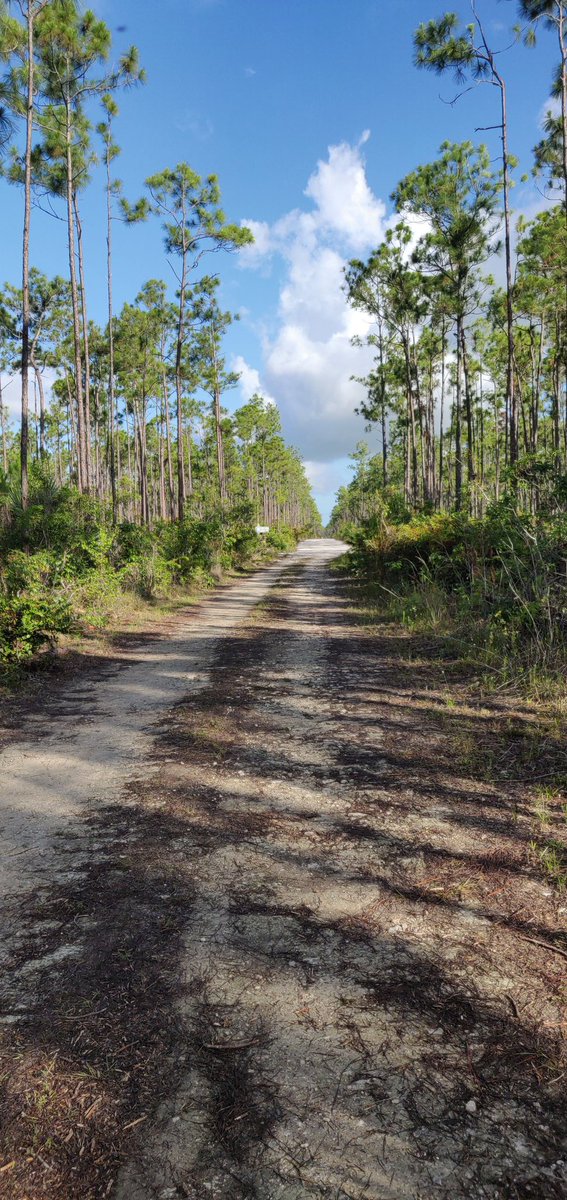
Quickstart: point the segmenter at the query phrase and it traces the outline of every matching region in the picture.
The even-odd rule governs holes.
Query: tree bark
[[[73,206],[77,232],[79,276],[79,286],[81,302],[82,336],[84,359],[84,391],[83,395],[84,409],[85,439],[86,471],[86,491],[90,492],[92,485],[91,423],[90,386],[90,357],[88,323],[86,299],[86,287],[84,265],[82,223],[80,217],[77,191],[73,192]]]
[[[86,446],[87,432],[85,428],[85,417],[83,393],[80,317],[76,268],[75,227],[73,208],[72,126],[70,100],[67,96],[65,100],[66,118],[66,193],[68,236],[68,253],[72,304],[76,407],[77,411],[77,443],[78,487],[81,492],[88,492],[89,487]]]
[[[109,141],[106,145],[106,182],[107,204],[107,278],[109,365],[108,380],[108,395],[109,413],[108,417],[109,433],[109,466],[113,523],[117,524],[118,516],[115,451],[115,386],[114,375],[115,371],[114,352],[113,280],[112,267],[112,201]]]
[[[34,108],[35,64],[34,34],[35,6],[32,0],[28,0],[27,11],[27,36],[28,80],[26,106],[26,133],[24,191],[24,216],[22,258],[22,323],[21,356],[21,422],[20,443],[21,499],[23,509],[27,508],[29,501],[29,364],[30,319],[29,270],[30,244],[32,153]]]

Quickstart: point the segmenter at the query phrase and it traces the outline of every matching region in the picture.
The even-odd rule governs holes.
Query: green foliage
[[[556,673],[564,670],[567,655],[567,591],[564,583],[567,558],[567,519],[548,521],[517,513],[509,499],[493,506],[485,518],[473,519],[463,514],[439,514],[417,517],[402,525],[370,523],[351,534],[353,563],[379,586],[395,617],[408,624],[431,628],[441,625],[476,649],[480,662],[516,678],[535,669]]]
[[[22,664],[29,660],[40,646],[53,640],[56,635],[69,629],[72,622],[72,611],[69,602],[62,596],[52,597],[34,591],[27,595],[9,597],[0,595],[0,666],[9,666]]]
[[[212,584],[221,572],[245,566],[296,544],[297,532],[283,525],[261,540],[255,532],[256,510],[251,501],[243,501],[228,509],[212,508],[204,517],[188,516],[181,522],[160,522],[154,529],[128,522],[112,527],[105,506],[70,487],[58,488],[47,469],[35,469],[32,475],[29,507],[23,510],[16,491],[6,486],[2,492],[9,505],[7,522],[0,529],[0,669],[28,661],[40,646],[82,621],[103,628],[120,596],[129,591],[147,601],[166,596],[172,588]]]
[[[266,541],[267,545],[281,552],[294,550],[296,543],[296,538],[293,531],[288,527],[280,527],[282,528],[272,529],[266,536]]]
[[[29,660],[41,645],[53,641],[56,634],[70,629],[73,615],[71,604],[59,586],[57,561],[47,552],[29,555],[21,551],[14,551],[6,556],[0,569],[0,667],[9,667],[24,663]]]

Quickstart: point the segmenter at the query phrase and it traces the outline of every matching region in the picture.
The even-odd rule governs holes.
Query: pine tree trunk
[[[118,519],[115,450],[115,393],[114,332],[113,297],[112,252],[112,198],[110,164],[110,146],[107,140],[106,157],[107,228],[107,283],[108,317],[109,366],[108,379],[108,398],[109,412],[108,417],[109,457],[109,466],[113,523],[116,524]]]
[[[0,422],[2,437],[2,451],[3,471],[6,476],[8,472],[7,432],[6,410],[3,404],[3,397],[1,371],[0,374]]]
[[[509,459],[511,466],[517,462],[519,450],[519,436],[518,405],[515,384],[515,373],[514,369],[515,357],[513,295],[512,249],[510,202],[510,184],[508,138],[506,87],[501,77],[496,73],[501,93],[503,175],[504,220],[505,232],[506,296],[507,331],[507,380],[506,385],[509,416]]]
[[[461,429],[462,391],[461,366],[461,350],[462,346],[461,331],[461,318],[459,317],[457,324],[456,369],[455,436],[455,508],[460,511],[462,504],[462,462]]]
[[[382,470],[383,488],[386,489],[388,484],[388,451],[386,417],[386,388],[384,374],[384,344],[382,318],[379,316],[378,328],[379,348],[380,382],[381,418],[382,448]]]
[[[440,430],[439,437],[438,500],[438,508],[443,509],[443,450],[444,422],[445,380],[445,351],[446,347],[445,336],[445,324],[443,320],[442,329],[442,346],[441,369],[440,404]]]
[[[163,431],[164,414],[162,409],[160,422],[159,441],[158,456],[159,454],[159,505],[160,519],[165,522],[167,518],[166,488],[165,481],[165,457]]]
[[[79,275],[79,289],[81,301],[82,335],[84,358],[84,413],[85,435],[86,475],[86,491],[91,492],[92,482],[91,423],[90,400],[90,361],[89,340],[83,248],[83,235],[78,203],[78,196],[75,189],[73,196],[73,206],[77,232]]]
[[[71,108],[68,96],[65,101],[66,113],[66,189],[69,267],[73,318],[73,330],[76,404],[77,408],[77,447],[78,487],[81,492],[89,492],[89,483],[86,448],[88,432],[85,426],[85,416],[83,390],[80,316],[76,268],[75,227],[73,209],[73,182]]]
[[[187,278],[187,257],[188,253],[186,223],[185,194],[182,206],[182,268],[179,295],[178,322],[175,368],[176,400],[177,406],[177,463],[178,485],[177,512],[178,518],[181,522],[184,517],[188,489],[185,475],[184,454],[183,401],[182,370],[182,355],[185,327],[185,309]],[[189,484],[189,491],[193,490]]]
[[[39,457],[41,461],[46,455],[45,435],[46,429],[46,410],[45,393],[42,374],[37,365],[33,353],[32,353],[30,361],[33,368],[39,394],[40,403],[39,426]]]
[[[176,503],[174,483],[172,444],[169,405],[169,400],[166,375],[164,370],[162,378],[163,396],[166,430],[167,455],[168,473],[168,481],[170,501],[170,516],[173,521],[176,516]]]
[[[471,488],[476,478],[476,474],[474,460],[474,437],[472,401],[468,365],[468,359],[465,334],[463,326],[461,322],[460,334],[461,344],[461,351],[464,379],[465,403],[467,430],[467,477],[468,483]]]
[[[29,499],[29,359],[30,323],[29,267],[30,247],[32,155],[34,106],[35,67],[34,54],[34,30],[35,8],[33,0],[28,0],[27,13],[27,59],[28,71],[26,113],[26,137],[24,191],[24,217],[22,259],[22,329],[21,352],[21,424],[20,441],[21,499],[23,509],[27,508]]]

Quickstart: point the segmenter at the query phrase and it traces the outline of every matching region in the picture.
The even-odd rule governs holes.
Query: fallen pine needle
[[[231,1043],[202,1043],[204,1049],[215,1051],[236,1051],[260,1044],[260,1039],[257,1038],[253,1039]]]
[[[12,1169],[16,1166],[16,1160],[12,1160],[12,1161],[0,1167],[0,1174],[4,1173]]]
[[[518,935],[520,939],[543,948],[547,950],[558,954],[567,959],[567,950],[566,950],[543,941],[531,938],[524,935]]]
[[[145,1114],[122,1127],[124,1131],[131,1129],[138,1125],[147,1119],[147,1114]]]
[[[103,1097],[98,1097],[90,1106],[84,1115],[85,1115],[85,1119],[90,1119],[101,1105],[103,1101]]]

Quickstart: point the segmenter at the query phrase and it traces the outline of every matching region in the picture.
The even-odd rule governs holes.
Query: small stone
[[[465,1106],[467,1112],[472,1115],[476,1114],[477,1110],[477,1105],[474,1099],[470,1099]]]

